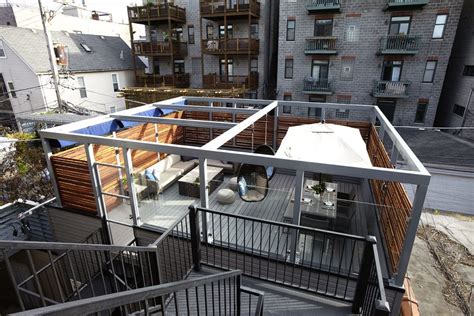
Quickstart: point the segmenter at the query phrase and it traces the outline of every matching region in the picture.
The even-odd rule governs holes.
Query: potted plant
[[[314,191],[314,194],[315,198],[319,199],[322,193],[325,191],[326,187],[325,183],[323,182],[319,183],[321,184],[314,185],[310,188]]]
[[[195,186],[199,187],[200,183],[200,178],[198,177],[196,177],[193,183]]]

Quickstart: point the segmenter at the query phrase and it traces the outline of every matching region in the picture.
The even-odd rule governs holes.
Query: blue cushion
[[[267,178],[268,177],[269,179],[272,175],[274,171],[274,167],[270,166],[268,167],[266,167]]]
[[[248,190],[245,178],[244,177],[240,177],[238,180],[238,185],[239,195],[241,196],[245,196],[247,194]]]
[[[152,172],[150,170],[146,170],[145,172],[145,176],[147,180],[157,181],[156,180],[156,179]]]

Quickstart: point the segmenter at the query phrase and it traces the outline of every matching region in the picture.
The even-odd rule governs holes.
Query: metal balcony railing
[[[140,6],[135,6],[127,7],[129,19],[130,22],[136,23],[145,22],[149,20],[164,20],[169,18],[182,23],[186,23],[186,10],[171,3],[165,4],[151,4]]]
[[[305,78],[304,81],[303,93],[312,94],[332,94],[331,82],[329,79],[325,78],[314,78],[308,77],[310,78]]]
[[[173,42],[165,41],[158,42],[133,42],[133,52],[138,55],[153,56],[174,55],[187,56],[187,43],[185,42],[171,41]]]
[[[339,11],[341,7],[341,0],[306,0],[306,8],[309,13],[316,13],[320,11]]]
[[[305,50],[305,54],[309,55],[312,54],[337,54],[337,37],[312,37],[306,39]]]
[[[227,0],[200,0],[200,12],[202,17],[210,18],[222,16],[227,14],[238,15],[247,15],[249,14],[255,17],[259,17],[260,13],[260,3],[256,0],[233,1]]]
[[[203,76],[203,84],[204,88],[226,89],[235,88],[239,88],[244,87],[251,90],[254,90],[258,88],[258,73],[252,73],[249,75],[228,75],[208,74]]]
[[[407,9],[412,8],[421,7],[429,3],[429,0],[387,0],[387,5],[388,9],[398,9],[396,8],[403,9]]]
[[[374,81],[374,85],[373,94],[374,97],[378,97],[401,98],[405,98],[409,97],[408,91],[408,87],[411,83],[408,81]]]
[[[259,54],[259,42],[257,39],[241,38],[233,38],[231,39],[216,39],[202,40],[202,49],[204,53],[213,54],[220,54],[224,53],[237,54],[246,54],[250,52],[252,54]]]
[[[172,86],[180,88],[188,88],[190,84],[190,76],[188,72],[184,74],[168,74],[164,75],[152,74],[141,74],[136,76],[136,82],[137,86],[157,87],[166,86]]]
[[[421,39],[419,36],[401,35],[390,35],[381,38],[380,43],[380,49],[379,54],[417,54],[420,45]]]

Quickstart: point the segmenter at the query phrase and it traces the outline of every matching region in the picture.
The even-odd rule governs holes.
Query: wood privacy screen
[[[377,208],[379,212],[380,225],[387,250],[388,248],[389,257],[393,272],[397,271],[399,261],[412,209],[412,205],[402,184],[397,182],[374,180],[370,180],[372,192],[375,199],[375,203],[379,205]],[[393,168],[388,155],[379,137],[375,128],[371,125],[367,148],[373,166],[387,168]]]
[[[51,159],[63,207],[92,213],[96,213],[96,203],[93,192],[90,174],[87,162],[84,146],[77,146],[77,147],[54,154]],[[103,191],[118,194],[123,194],[123,186],[118,168],[102,166],[99,165],[98,168]],[[123,138],[153,142],[156,142],[155,125],[150,123],[136,126],[116,133],[116,138]],[[112,164],[124,166],[123,155],[122,150],[111,147],[98,145],[93,145],[94,157],[97,162]],[[158,153],[136,150],[132,150],[132,158],[134,172],[138,172],[154,164],[158,161]],[[182,127],[167,125],[159,125],[158,132],[160,143],[182,143],[183,135],[183,131]],[[120,204],[122,200],[116,197],[104,195],[105,202],[107,211]],[[181,118],[183,112],[178,112],[165,116],[169,118]]]

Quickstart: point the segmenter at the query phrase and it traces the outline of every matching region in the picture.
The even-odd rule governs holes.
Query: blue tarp
[[[142,124],[144,123],[139,122],[127,121],[123,121],[112,119],[111,120],[98,124],[72,131],[72,133],[75,133],[87,135],[94,135],[98,136],[109,135],[113,132],[125,128],[131,127]],[[167,115],[176,111],[172,109],[161,109],[155,108],[140,112],[133,115],[140,116],[158,117]],[[51,146],[55,148],[61,148],[77,144],[76,142],[64,140],[50,140]],[[187,101],[181,101],[183,102],[174,103],[174,105],[185,105]]]

